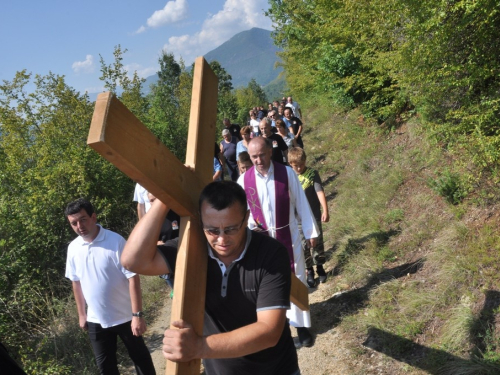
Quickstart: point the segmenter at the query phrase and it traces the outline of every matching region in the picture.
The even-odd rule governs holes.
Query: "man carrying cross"
[[[208,266],[206,293],[204,337],[197,335],[190,324],[182,320],[171,323],[177,329],[166,329],[163,344],[163,355],[171,361],[189,361],[195,358],[204,358],[205,374],[267,374],[300,375],[297,357],[286,316],[289,305],[291,274],[287,250],[282,244],[270,237],[250,231],[247,227],[248,215],[245,191],[237,184],[230,181],[217,181],[209,184],[202,191],[199,201],[200,218],[207,242]],[[128,240],[121,258],[122,264],[128,269],[145,275],[155,275],[171,272],[176,268],[177,242],[169,242],[157,248],[156,239],[168,207],[157,199],[148,213],[135,227]]]

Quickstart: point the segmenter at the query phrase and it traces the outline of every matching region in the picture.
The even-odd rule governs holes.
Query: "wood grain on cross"
[[[90,146],[132,179],[136,181],[181,216],[180,239],[175,273],[174,294],[171,315],[171,321],[182,319],[190,323],[198,334],[202,336],[205,300],[207,265],[207,243],[201,227],[198,209],[198,201],[202,188],[212,180],[216,119],[218,84],[217,78],[203,57],[198,57],[195,64],[186,158],[186,166],[180,161],[111,93],[103,93],[98,96],[87,141]],[[166,374],[190,375],[200,374],[200,359],[182,363],[167,362]],[[291,301],[304,310],[308,310],[308,289],[293,275],[292,280]]]

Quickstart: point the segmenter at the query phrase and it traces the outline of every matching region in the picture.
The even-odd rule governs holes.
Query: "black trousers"
[[[239,176],[239,171],[238,167],[237,162],[233,162],[227,161],[227,163],[226,163],[229,176],[232,181],[237,181],[237,180]]]
[[[130,321],[113,327],[103,328],[100,324],[88,322],[88,332],[98,368],[101,375],[119,375],[117,364],[117,337],[119,336],[126,348],[130,357],[134,363],[137,374],[142,375],[156,375],[151,356],[144,342],[142,336],[137,337],[132,334],[131,325]]]

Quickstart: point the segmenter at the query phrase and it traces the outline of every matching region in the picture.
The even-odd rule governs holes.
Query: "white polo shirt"
[[[143,187],[140,184],[136,183],[133,200],[134,202],[138,202],[140,204],[144,204],[145,206],[145,212],[147,213],[151,206],[151,203],[148,196],[148,191]]]
[[[82,289],[87,305],[87,321],[100,324],[104,328],[122,324],[132,319],[132,310],[129,289],[129,279],[136,274],[125,269],[120,263],[120,257],[126,242],[124,238],[118,234],[103,228],[99,225],[100,230],[96,238],[91,242],[85,242],[80,235],[69,244],[68,250],[65,276],[72,281],[80,281]]]

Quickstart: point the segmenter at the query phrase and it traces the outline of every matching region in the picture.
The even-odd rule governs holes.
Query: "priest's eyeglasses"
[[[203,229],[208,235],[215,236],[219,237],[223,232],[225,236],[226,235],[231,236],[237,234],[238,232],[241,228],[245,220],[246,216],[245,214],[245,216],[240,224],[241,225],[227,227],[225,228],[214,228],[203,228]]]

